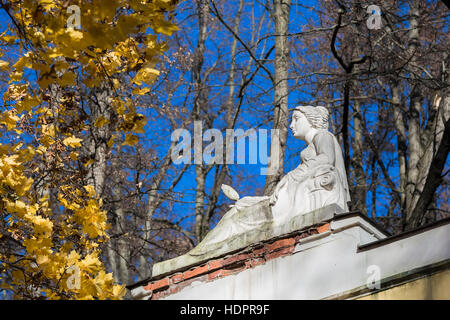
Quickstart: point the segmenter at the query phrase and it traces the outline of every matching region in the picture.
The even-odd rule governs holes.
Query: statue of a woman
[[[281,179],[271,197],[245,197],[237,201],[233,208],[226,213],[216,227],[210,231],[202,241],[187,254],[193,256],[200,256],[220,248],[232,241],[242,241],[235,235],[242,235],[252,240],[255,233],[251,231],[264,230],[268,224],[279,225],[284,223],[294,216],[301,215],[333,203],[347,211],[347,203],[350,199],[344,163],[340,146],[334,135],[328,131],[328,111],[325,107],[299,106],[294,111],[290,127],[295,138],[306,141],[308,145],[301,153],[301,164]]]
[[[290,127],[294,137],[305,141],[309,145],[300,153],[301,164],[282,178],[277,185],[273,194],[270,198],[274,220],[280,222],[287,218],[312,211],[332,203],[339,205],[344,211],[348,210],[347,203],[350,199],[344,163],[340,146],[334,135],[328,131],[328,111],[325,107],[299,106],[294,111]]]

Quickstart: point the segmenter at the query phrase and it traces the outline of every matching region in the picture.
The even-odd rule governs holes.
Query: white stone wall
[[[331,231],[306,238],[297,245],[293,254],[268,261],[264,264],[223,278],[208,282],[194,282],[179,292],[166,297],[165,299],[224,299],[228,300],[237,299],[321,299],[337,295],[365,285],[369,276],[367,272],[369,266],[374,265],[379,268],[381,279],[417,268],[444,261],[450,258],[450,224],[443,225],[424,232],[370,249],[358,253],[358,246],[386,237],[380,231],[359,216],[350,216],[331,222]]]

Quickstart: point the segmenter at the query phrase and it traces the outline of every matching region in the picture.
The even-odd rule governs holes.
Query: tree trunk
[[[364,171],[363,160],[363,153],[364,149],[363,144],[363,130],[362,117],[360,105],[360,101],[354,101],[353,109],[354,111],[354,131],[353,152],[353,156],[352,160],[354,171],[356,183],[353,194],[354,201],[353,205],[355,209],[360,210],[363,214],[367,215],[366,201],[367,185],[366,176]]]
[[[407,176],[407,182],[405,190],[406,202],[406,220],[410,220],[414,207],[413,200],[417,192],[417,184],[419,176],[419,162],[423,152],[421,144],[420,129],[420,119],[422,98],[420,93],[420,89],[417,83],[414,83],[415,77],[413,76],[412,90],[410,96],[410,103],[408,113],[408,127],[409,149],[408,169]],[[410,31],[408,37],[408,53],[410,57],[411,64],[416,61],[415,57],[419,42],[419,32],[418,25],[419,11],[417,1],[411,1],[410,6]]]
[[[236,73],[236,64],[237,44],[238,40],[234,36],[231,48],[231,62],[228,83],[229,90],[226,102],[226,129],[234,129],[235,115],[234,100],[236,85],[235,81]],[[203,216],[203,221],[201,222],[204,227],[206,233],[209,229],[209,222],[214,213],[221,190],[221,186],[225,180],[226,174],[226,169],[225,165],[216,165],[216,173],[213,187],[211,193],[210,200],[207,207],[206,212]],[[241,15],[244,4],[244,0],[240,0],[238,10],[234,20],[233,32],[238,35],[241,19]],[[222,159],[226,159],[225,153]],[[225,142],[229,144],[230,140]]]
[[[206,102],[204,90],[204,84],[202,78],[202,69],[204,61],[205,49],[205,44],[207,37],[207,22],[209,10],[208,4],[206,0],[196,0],[198,17],[199,31],[197,46],[194,55],[193,74],[195,90],[194,105],[192,116],[195,126],[197,121],[202,121],[202,117],[201,112]],[[196,190],[195,199],[195,228],[194,226],[196,241],[201,241],[206,233],[203,216],[205,214],[204,210],[205,190],[205,166],[203,165],[202,152],[202,138],[201,133],[194,129],[194,154]],[[195,157],[196,153],[199,157]]]
[[[408,230],[415,228],[421,225],[421,221],[433,199],[436,190],[442,182],[442,174],[450,148],[450,96],[447,91],[445,98],[440,97],[436,99],[433,107],[438,110],[435,117],[434,122],[429,131],[423,134],[428,140],[424,150],[424,154],[421,160],[419,174],[415,186],[415,193],[411,200],[411,211],[407,211],[407,217],[406,224],[404,228]]]
[[[399,83],[396,80],[391,86],[394,122],[394,126],[396,131],[397,139],[397,153],[399,169],[399,177],[400,181],[399,185],[398,190],[400,194],[400,202],[399,204],[401,213],[402,221],[406,221],[406,195],[405,191],[407,179],[407,165],[406,161],[407,157],[407,149],[406,140],[407,142],[406,125],[404,120],[403,111],[403,107],[401,104],[401,88]]]
[[[274,80],[274,110],[273,129],[278,130],[278,134],[271,137],[270,156],[268,174],[266,178],[264,190],[264,195],[271,195],[275,187],[280,180],[284,172],[284,161],[289,122],[288,97],[289,91],[288,82],[289,60],[289,46],[288,42],[289,20],[291,0],[273,0],[274,12],[275,34],[275,60],[274,67],[275,71]]]
[[[98,128],[92,124],[91,129],[91,134],[89,144],[89,150],[90,156],[94,161],[90,167],[88,178],[88,184],[93,185],[97,194],[102,197],[105,180],[108,148],[107,144],[111,137],[111,131],[108,125]],[[114,122],[113,113],[110,107],[110,99],[112,95],[111,89],[109,88],[107,84],[103,84],[100,88],[96,88],[94,94],[96,98],[94,102],[92,99],[90,104],[91,108],[91,123],[93,124],[99,117],[103,116],[109,123]]]

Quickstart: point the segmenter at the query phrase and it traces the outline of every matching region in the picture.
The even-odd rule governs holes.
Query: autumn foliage
[[[105,142],[105,148],[112,148],[121,134],[125,145],[134,145],[138,140],[137,134],[142,133],[145,119],[138,111],[132,96],[145,94],[149,90],[147,86],[159,74],[155,67],[161,53],[166,49],[165,43],[160,41],[159,34],[170,35],[177,29],[169,17],[175,3],[165,0],[80,0],[76,1],[48,0],[1,0],[0,5],[9,18],[8,29],[0,35],[0,72],[7,77],[7,88],[2,93],[0,124],[0,283],[10,297],[20,299],[121,299],[125,293],[124,286],[114,283],[113,275],[107,272],[102,260],[102,244],[108,241],[106,212],[102,208],[102,200],[95,186],[87,183],[95,159],[80,156],[85,139],[94,131],[107,127],[112,136]],[[78,96],[80,91],[88,92],[95,89],[107,90],[108,94],[107,110],[86,111]],[[67,8],[74,5],[80,7],[79,27],[68,26],[73,12]]]

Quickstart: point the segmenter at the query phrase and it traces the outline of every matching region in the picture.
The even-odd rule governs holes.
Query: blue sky
[[[258,128],[267,129],[270,133],[273,102],[273,93],[272,86],[264,71],[260,70],[253,84],[249,88],[242,107],[242,114],[236,126],[245,130],[252,128]],[[142,136],[144,146],[156,149],[160,158],[165,155],[169,147],[172,129],[167,118],[160,117],[156,120],[150,120],[146,128],[146,134]],[[262,164],[230,165],[232,175],[244,174],[244,178],[241,182],[234,181],[230,184],[243,196],[250,195],[258,195],[255,190],[264,188],[265,176],[260,175]],[[169,209],[176,217],[191,216],[182,223],[186,226],[193,222],[194,180],[195,176],[193,166],[184,176],[174,191],[182,193],[181,201]],[[198,39],[195,27],[196,20],[187,18],[193,13],[186,8],[192,3],[184,0],[177,10],[176,20],[181,29],[179,33],[183,40],[186,50],[193,50]],[[290,29],[291,33],[307,30],[318,17],[313,11],[304,8],[308,6],[314,7],[315,1],[304,1],[292,4]],[[208,58],[205,62],[204,68],[212,66],[217,58],[217,47],[222,48],[221,55],[229,57],[229,44],[232,38],[228,31],[222,28],[219,32],[215,31],[211,34],[206,43]],[[287,152],[285,160],[285,172],[292,170],[300,163],[299,153],[306,144],[294,139],[289,131],[287,146]],[[289,95],[289,108],[292,109],[300,103],[305,104],[311,101],[315,100],[314,93],[301,90],[292,90]],[[247,28],[252,25],[252,19],[251,6],[246,6],[244,10],[241,30],[239,34],[245,42],[250,42],[251,36]],[[385,215],[389,198],[388,189],[382,185],[378,185],[377,191],[379,195],[377,199],[377,215]],[[386,163],[393,162],[389,168],[389,172],[394,181],[398,182],[398,170],[394,159],[388,159],[393,154],[383,153],[382,158]],[[209,85],[223,86],[227,79],[227,70],[225,64],[223,74],[217,73],[214,78],[210,80]],[[177,91],[177,95],[173,100],[174,105],[181,105],[188,94],[188,89],[185,85]],[[369,122],[377,123],[377,105],[371,105],[364,106],[368,113],[367,118]],[[220,106],[221,100],[211,99],[219,89],[210,89],[210,107],[214,110]],[[0,33],[6,29],[9,19],[4,12],[0,9]],[[242,65],[248,60],[248,55],[241,47],[237,56],[238,63]],[[261,19],[263,10],[258,1],[254,1],[256,23]],[[262,27],[261,34],[269,34],[273,32],[272,24],[267,22],[268,16]],[[214,170],[211,171],[206,181],[206,193],[210,193],[213,181]],[[188,80],[192,78],[189,71],[183,74],[177,71],[170,76],[175,79],[182,76]],[[213,124],[213,128],[224,129],[224,117],[219,117]],[[150,119],[154,119],[157,114],[155,110],[149,109],[141,109]],[[234,0],[227,3],[227,7],[235,10],[238,1]],[[302,52],[296,54],[307,54],[314,52],[314,48],[304,48]],[[274,37],[267,37],[266,49],[274,43]],[[389,139],[396,147],[396,138],[392,131]],[[269,61],[265,66],[273,72],[273,64]],[[188,98],[188,106],[192,107],[192,93]],[[260,54],[261,46],[255,48],[255,55]],[[290,79],[289,84],[293,88],[296,81]],[[179,48],[171,47],[168,54],[177,50]],[[173,165],[173,173],[181,166]],[[367,197],[367,204],[371,201],[370,191]],[[219,202],[227,201],[222,194]],[[224,18],[230,23],[233,16]],[[335,91],[334,96],[339,97],[341,93]],[[309,60],[302,66],[308,68]],[[274,59],[274,51],[268,58]],[[349,133],[353,134],[352,122]],[[372,169],[366,168],[369,176]],[[35,76],[30,72],[30,80]],[[160,93],[162,101],[165,93]],[[253,100],[261,94],[262,98]],[[331,59],[329,63],[337,63]],[[165,203],[163,207],[169,205]]]

